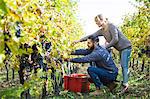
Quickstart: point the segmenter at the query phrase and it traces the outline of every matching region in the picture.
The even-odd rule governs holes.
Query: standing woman
[[[128,65],[130,58],[131,51],[132,47],[131,48],[131,43],[119,29],[113,24],[108,21],[107,18],[106,18],[101,14],[100,14],[95,17],[95,21],[98,26],[100,29],[96,32],[92,34],[80,39],[80,40],[73,42],[76,43],[86,41],[88,37],[92,35],[95,36],[104,36],[104,37],[108,43],[107,43],[105,47],[107,48],[105,49],[111,48],[109,47],[114,47],[116,49],[120,52],[120,56],[122,69],[123,79],[123,89],[120,91],[123,93],[127,91],[129,86],[128,83],[128,73],[129,75]]]

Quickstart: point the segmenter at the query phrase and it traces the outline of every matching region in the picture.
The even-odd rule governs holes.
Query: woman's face
[[[99,28],[100,27],[104,27],[104,25],[106,22],[106,20],[104,18],[96,17],[95,21]]]

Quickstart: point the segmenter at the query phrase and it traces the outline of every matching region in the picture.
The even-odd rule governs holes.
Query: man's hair
[[[94,36],[91,36],[87,38],[90,39],[94,42],[99,42],[99,38]]]

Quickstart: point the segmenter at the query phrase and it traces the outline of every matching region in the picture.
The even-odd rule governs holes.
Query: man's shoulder
[[[97,46],[94,52],[98,52],[105,53],[105,51],[106,49],[100,46]]]
[[[102,54],[109,54],[109,53],[107,49],[100,46],[97,48],[97,51],[101,53]]]
[[[98,50],[105,50],[105,48],[104,48],[100,45],[99,45],[95,48]]]

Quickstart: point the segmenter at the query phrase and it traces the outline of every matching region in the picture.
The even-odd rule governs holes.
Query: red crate
[[[81,93],[89,92],[90,86],[90,82],[89,84],[88,78],[86,74],[72,74],[69,76],[64,76],[64,89],[67,90],[74,92],[83,92]]]

